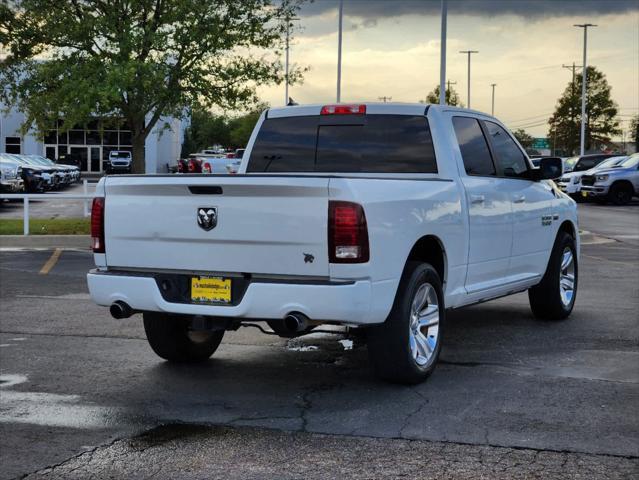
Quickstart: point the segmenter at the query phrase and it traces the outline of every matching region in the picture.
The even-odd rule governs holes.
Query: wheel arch
[[[633,195],[636,194],[634,186],[632,182],[626,179],[620,179],[613,181],[614,182],[610,185],[609,192],[613,187],[617,185],[623,185],[630,188],[630,189],[633,193]]]
[[[428,263],[436,270],[440,277],[444,291],[446,286],[447,276],[447,268],[448,262],[445,248],[441,239],[434,235],[425,235],[416,241],[411,250],[406,260],[405,265],[411,261],[420,261]]]
[[[560,226],[557,232],[557,233],[556,237],[560,232],[564,232],[568,234],[574,238],[575,239],[577,239],[578,235],[578,231],[576,227],[571,220],[565,220]]]

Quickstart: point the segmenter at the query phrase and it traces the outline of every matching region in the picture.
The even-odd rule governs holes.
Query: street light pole
[[[583,54],[582,87],[581,118],[580,145],[580,155],[583,156],[585,152],[585,128],[586,114],[587,72],[587,35],[588,27],[595,27],[598,25],[592,24],[576,24],[575,27],[584,28]]]
[[[471,107],[470,87],[471,69],[471,54],[476,53],[480,53],[477,51],[467,50],[465,51],[460,51],[459,53],[467,54],[468,58],[468,68],[467,83],[468,81],[467,90],[467,108]]]
[[[492,85],[491,83],[492,91],[492,100],[491,115],[495,116],[494,115],[495,105],[495,86],[498,84],[493,83]]]
[[[341,100],[341,74],[342,52],[342,30],[343,8],[343,0],[340,0],[339,8],[338,25],[338,54],[337,77],[337,87],[336,100],[338,104]]]
[[[440,105],[446,105],[446,100],[445,80],[446,76],[446,50],[447,28],[447,0],[442,0],[441,5],[441,35],[440,58],[440,96],[439,101]]]
[[[288,105],[289,97],[289,49],[290,27],[290,21],[288,15],[286,18],[287,25],[286,23],[286,44],[285,67],[285,99],[284,106]]]

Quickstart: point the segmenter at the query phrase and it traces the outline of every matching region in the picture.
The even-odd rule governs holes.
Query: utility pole
[[[460,51],[459,53],[467,54],[468,60],[468,66],[467,71],[468,69],[467,82],[468,82],[467,89],[467,108],[471,107],[470,87],[471,71],[471,54],[476,53],[480,53],[477,51],[467,50],[465,51]]]
[[[583,53],[582,87],[581,117],[580,146],[580,155],[583,156],[585,151],[585,129],[586,115],[587,73],[587,35],[588,27],[595,27],[598,25],[592,24],[575,24],[573,26],[585,29],[584,30]]]
[[[337,77],[337,87],[336,100],[338,104],[341,100],[341,74],[342,52],[342,35],[343,13],[343,0],[340,0],[339,8],[338,21],[338,54]]]
[[[377,98],[382,101],[384,102],[382,103],[387,103],[387,102],[392,100],[392,97],[388,96],[381,96]]]
[[[493,83],[492,85],[491,83],[492,91],[492,100],[491,115],[495,116],[494,115],[495,105],[495,88],[497,84]]]
[[[288,105],[289,101],[289,48],[290,32],[291,22],[300,19],[293,17],[288,16],[284,17],[286,21],[286,30],[285,67],[285,101],[284,106]]]
[[[441,5],[441,35],[440,58],[440,96],[439,101],[440,105],[446,105],[446,92],[444,88],[446,73],[446,50],[447,28],[447,0],[442,0]]]
[[[572,71],[571,96],[570,110],[571,116],[571,130],[574,125],[575,121],[575,111],[574,106],[572,102],[575,97],[575,92],[576,68],[582,68],[583,66],[576,65],[574,61],[571,65],[566,65],[562,64],[562,68],[568,69]]]
[[[452,97],[451,85],[454,85],[458,83],[456,82],[451,82],[449,79],[447,82],[447,89],[445,93],[447,93],[449,96],[449,100],[453,98]],[[447,101],[446,103],[448,103]],[[441,88],[440,89],[441,91]]]

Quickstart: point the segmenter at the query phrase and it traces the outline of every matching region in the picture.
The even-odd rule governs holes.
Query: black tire
[[[442,287],[439,275],[433,267],[426,263],[412,261],[407,263],[402,276],[391,312],[384,323],[369,328],[367,332],[369,358],[376,375],[383,379],[394,383],[415,384],[422,382],[434,371],[441,349],[446,314]],[[414,350],[411,347],[411,340],[415,337],[410,334],[412,328],[411,309],[415,297],[420,287],[425,284],[429,284],[433,289],[436,296],[439,309],[438,323],[434,349],[430,350],[430,356],[425,364],[420,365],[413,354]],[[427,329],[426,337],[431,338],[431,329]]]
[[[631,185],[626,183],[614,183],[611,187],[608,194],[608,200],[614,204],[619,206],[626,205],[632,200],[633,193],[633,189]]]
[[[575,303],[578,286],[578,260],[576,254],[575,239],[564,231],[558,233],[549,261],[546,271],[540,283],[528,290],[530,307],[537,318],[549,320],[561,320],[567,318],[571,313]],[[573,290],[568,301],[566,296],[562,296],[562,289],[560,285],[562,273],[569,273],[568,268],[564,271],[561,266],[564,259],[564,253],[567,249],[571,251],[574,268]]]
[[[188,363],[194,363],[206,361],[217,349],[224,335],[224,330],[209,332],[189,332],[190,318],[186,316],[181,316],[155,312],[148,312],[143,314],[143,319],[146,336],[150,346],[158,356],[171,362]]]

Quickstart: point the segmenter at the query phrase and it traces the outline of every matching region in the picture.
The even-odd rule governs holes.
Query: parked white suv
[[[573,310],[577,288],[579,245],[576,204],[547,179],[561,177],[561,159],[541,159],[540,168],[533,168],[523,149],[498,119],[475,111],[430,104],[382,104],[297,106],[265,110],[252,133],[238,175],[145,175],[103,178],[98,185],[92,211],[92,235],[96,268],[87,275],[93,301],[110,308],[112,315],[120,319],[141,311],[149,344],[160,357],[176,362],[204,362],[217,349],[225,330],[237,328],[244,322],[266,321],[279,335],[302,335],[321,323],[365,327],[371,362],[379,376],[394,382],[414,383],[424,380],[434,369],[445,333],[447,310],[527,290],[534,315],[542,318],[563,319]]]
[[[108,174],[115,173],[130,173],[132,169],[132,155],[130,151],[119,150],[109,151],[108,162],[105,166],[106,171]]]

